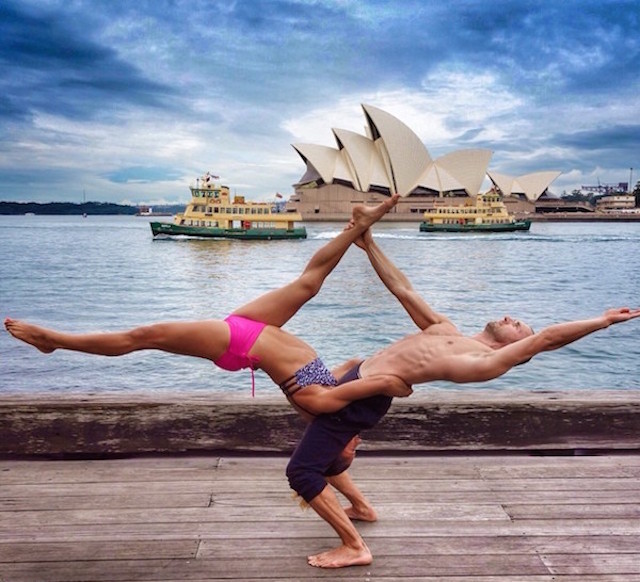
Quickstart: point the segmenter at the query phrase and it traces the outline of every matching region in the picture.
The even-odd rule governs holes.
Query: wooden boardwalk
[[[337,537],[312,511],[302,512],[294,502],[284,476],[286,456],[168,456],[99,460],[0,460],[0,582],[196,581],[233,580],[268,582],[314,580],[488,582],[640,582],[640,454],[627,453],[595,456],[530,456],[525,454],[388,456],[361,455],[353,466],[353,475],[379,511],[379,522],[358,525],[375,556],[372,565],[327,571],[307,567],[305,555],[335,546]]]

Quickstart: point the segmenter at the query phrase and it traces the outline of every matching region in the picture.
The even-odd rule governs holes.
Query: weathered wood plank
[[[106,509],[27,511],[6,511],[1,514],[3,521],[16,528],[64,525],[92,525],[152,523],[204,523],[227,524],[231,527],[240,522],[270,522],[284,520],[291,521],[317,519],[313,511],[302,511],[292,503],[290,507],[273,507],[267,512],[257,512],[254,507],[246,507],[233,504],[214,503],[206,509],[195,507],[182,507],[178,509],[167,507],[159,509],[130,509],[126,508]],[[396,520],[411,519],[416,520],[509,521],[509,517],[499,504],[413,504],[405,506],[394,506],[392,514]],[[4,526],[0,524],[0,532]]]
[[[177,492],[151,493],[126,488],[119,494],[81,495],[13,496],[21,492],[16,488],[10,492],[3,489],[3,496],[0,500],[0,511],[29,511],[121,509],[188,508],[206,507],[212,504],[219,508],[230,507],[229,516],[239,517],[235,512],[248,513],[254,507],[264,505],[266,500],[280,518],[288,513],[287,508],[295,509],[298,505],[293,502],[285,487],[280,487],[277,492],[259,493],[225,492],[221,494],[205,492],[198,494],[182,494]],[[604,492],[591,489],[586,492],[575,490],[544,492],[543,496],[538,492],[514,491],[501,493],[501,503],[512,518],[519,519],[558,517],[638,517],[637,505],[640,500],[640,492]],[[367,495],[383,515],[401,515],[406,512],[422,516],[427,512],[442,512],[450,505],[456,505],[459,515],[467,507],[479,511],[495,503],[495,492],[490,490],[453,492],[441,491],[425,491],[420,487],[402,489],[402,497],[413,494],[420,498],[420,502],[408,502],[400,498],[397,490],[384,495],[373,492]]]
[[[505,504],[504,509],[513,520],[530,519],[580,519],[636,518],[640,517],[640,507],[634,503],[621,502],[616,504],[599,503],[593,504],[556,504],[552,505],[542,504],[530,504],[526,505],[512,504]]]
[[[511,467],[506,462],[504,467],[479,470],[481,477],[488,480],[494,479],[503,480],[506,478],[535,480],[536,479],[544,480],[555,478],[563,478],[569,476],[573,479],[598,477],[602,475],[602,470],[601,466],[596,466],[576,464],[567,464],[559,463],[555,466],[543,467]],[[607,472],[609,477],[613,477],[637,479],[640,477],[640,467],[634,466],[628,466],[615,464],[608,467]]]
[[[143,490],[149,494],[189,494],[210,493],[213,489],[213,482],[208,480],[198,481],[149,481],[130,483],[132,482],[84,482],[35,484],[31,483],[10,484],[2,483],[1,495],[15,497],[32,497],[36,498],[66,496],[70,497],[91,495],[98,496],[113,494],[114,495],[124,495],[128,492]]]
[[[640,455],[612,452],[608,454],[590,455],[567,455],[561,453],[540,455],[523,453],[501,454],[475,454],[467,455],[461,454],[443,455],[406,453],[401,456],[382,456],[364,452],[367,459],[367,470],[363,477],[373,469],[380,478],[397,478],[397,470],[420,468],[420,478],[430,479],[429,469],[436,471],[446,469],[476,475],[479,470],[501,469],[508,467],[517,470],[521,467],[525,470],[532,469],[555,468],[560,464],[572,467],[584,465],[592,468],[606,466],[608,470],[622,468],[640,467]],[[244,473],[254,470],[260,472],[264,479],[271,477],[273,473],[278,474],[286,467],[288,456],[274,457],[270,455],[257,457],[228,456],[221,459],[217,467],[221,478],[234,475],[238,471]],[[358,470],[357,463],[354,467],[354,475]]]
[[[552,553],[559,554],[638,554],[640,546],[640,536],[482,536],[452,536],[394,537],[368,538],[368,545],[378,560],[390,555],[403,556],[442,554],[456,555],[465,553],[472,554]],[[209,559],[220,557],[233,558],[271,556],[303,555],[312,551],[309,540],[289,537],[268,539],[268,543],[253,544],[249,547],[238,544],[236,540],[217,539],[213,540],[203,540],[199,546],[198,557]],[[335,544],[335,538],[317,538],[319,544]]]
[[[442,479],[434,479],[404,478],[400,480],[385,480],[371,479],[375,474],[375,469],[371,469],[368,479],[359,478],[354,474],[353,476],[363,490],[374,489],[378,492],[398,491],[400,493],[413,492],[420,483],[422,487],[436,492],[451,491],[493,491],[497,492],[510,491],[518,492],[555,490],[560,491],[573,491],[583,489],[592,488],[602,491],[614,491],[627,492],[640,490],[640,480],[633,478],[601,478],[597,477],[573,479],[569,476],[565,478],[533,479],[495,479],[489,480],[464,478]],[[242,490],[242,484],[246,483],[246,478],[250,477],[253,487],[260,490],[271,491],[281,491],[283,482],[287,487],[286,479],[264,481],[259,478],[253,479],[252,476],[246,476],[244,481],[239,479],[226,481],[216,480],[211,486],[214,493],[221,493]]]
[[[36,542],[0,543],[0,563],[37,562],[60,562],[110,560],[116,558],[122,560],[172,558],[195,559],[198,548],[198,540],[158,540],[140,541],[132,540],[122,541],[59,542],[40,543]],[[3,568],[0,564],[0,573]]]
[[[379,491],[372,486],[359,487],[376,507],[383,505],[391,510],[396,506],[407,505],[409,498],[412,505],[414,498],[419,498],[421,503],[451,503],[480,504],[496,502],[496,491],[489,488],[481,489],[477,488],[459,491],[454,489],[425,490],[424,484],[420,487],[416,485],[409,487],[390,488]],[[546,504],[574,503],[578,504],[619,503],[640,503],[640,490],[600,490],[592,487],[586,482],[584,489],[569,489],[545,491],[511,490],[500,491],[500,501],[505,504],[539,504],[543,499]],[[246,494],[234,490],[215,492],[213,496],[216,502],[225,503],[234,503],[249,506],[263,503],[267,497],[271,506],[283,505],[291,505],[290,498],[282,496],[282,487],[277,491],[266,491],[260,494]]]
[[[265,573],[276,573],[283,579],[299,580],[300,573],[310,570],[304,556],[296,558],[274,558],[264,557],[256,560],[238,559],[214,560],[145,560],[133,561],[119,560],[66,563],[49,563],[43,571],[41,563],[22,563],[3,565],[6,577],[13,582],[36,579],[40,582],[76,582],[90,580],[96,582],[132,579],[143,581],[167,580],[172,582],[204,578],[249,580],[262,578]],[[359,568],[360,578],[380,579],[385,577],[450,576],[471,575],[480,571],[488,575],[514,576],[523,575],[548,575],[548,570],[537,555],[483,555],[457,556],[414,556],[410,561],[403,557],[387,557],[368,566]],[[337,580],[353,577],[353,568],[321,572],[324,579]],[[317,577],[321,575],[319,571],[312,574]]]
[[[3,490],[3,495],[0,499],[0,512],[14,511],[27,512],[66,510],[112,509],[117,510],[130,509],[185,508],[208,507],[212,498],[209,493],[195,494],[168,493],[164,494],[124,493],[119,495],[81,496],[14,497],[6,494]]]
[[[0,403],[0,455],[106,454],[201,451],[248,451],[291,452],[299,438],[304,425],[286,401],[272,396],[252,400],[234,396],[209,398],[199,395],[101,395],[74,396],[28,395],[4,395]],[[375,429],[366,432],[366,449],[386,451],[403,450],[425,451],[464,450],[593,449],[640,450],[640,398],[632,391],[555,392],[438,390],[416,394],[406,399],[396,399],[389,413]]]
[[[101,483],[126,481],[132,483],[138,482],[142,484],[145,480],[158,481],[194,481],[199,480],[207,482],[213,482],[215,469],[194,469],[172,470],[160,468],[156,470],[137,470],[130,466],[117,473],[107,467],[102,469],[82,470],[75,472],[71,469],[55,469],[47,471],[43,465],[43,471],[38,477],[38,481],[45,483],[75,483],[79,482],[90,483],[94,482]],[[19,484],[29,480],[33,481],[33,474],[29,471],[10,471],[1,473],[0,485],[9,484]]]
[[[0,542],[24,540],[28,541],[91,540],[122,539],[182,539],[189,538],[212,539],[226,538],[254,540],[260,538],[289,537],[294,533],[297,538],[310,538],[329,535],[331,531],[328,525],[316,518],[271,522],[267,521],[224,523],[214,522],[134,523],[79,524],[71,525],[0,525]],[[640,535],[640,524],[638,519],[583,519],[579,520],[524,520],[518,523],[502,521],[466,521],[454,522],[443,520],[386,521],[375,524],[359,524],[358,528],[367,539],[377,537],[472,536],[519,536],[523,535],[558,536]]]
[[[560,555],[556,554],[547,554],[540,557],[549,569],[551,573],[558,575],[567,574],[580,574],[584,572],[596,574],[640,575],[640,555],[636,554],[602,554],[586,555],[564,554]]]

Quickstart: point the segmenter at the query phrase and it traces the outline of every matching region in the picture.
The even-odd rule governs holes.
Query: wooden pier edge
[[[242,395],[200,394],[152,394],[122,393],[55,396],[49,395],[5,395],[0,398],[0,455],[5,458],[18,456],[83,457],[165,453],[169,454],[206,452],[265,453],[291,453],[304,428],[304,423],[283,399],[273,396],[252,399]],[[640,391],[560,391],[556,392],[461,390],[425,390],[405,399],[396,399],[387,415],[377,427],[364,433],[362,450],[392,452],[584,450],[640,450]]]

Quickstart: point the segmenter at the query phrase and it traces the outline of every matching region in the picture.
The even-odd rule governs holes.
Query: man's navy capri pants
[[[350,465],[339,457],[352,438],[359,434],[362,430],[374,427],[386,414],[392,402],[392,397],[377,395],[352,402],[336,413],[318,415],[307,427],[287,466],[286,473],[291,488],[308,503],[321,493],[327,483],[326,477],[340,474]],[[343,376],[337,383],[341,384],[359,378],[359,363]]]

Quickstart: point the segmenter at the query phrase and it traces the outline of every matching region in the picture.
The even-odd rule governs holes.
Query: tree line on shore
[[[43,203],[27,202],[0,201],[0,215],[22,215],[26,214],[47,215],[136,215],[139,211],[139,207],[137,206],[103,202],[86,202],[82,203],[60,202]],[[185,205],[169,206],[155,206],[154,210],[170,212],[182,211]]]

